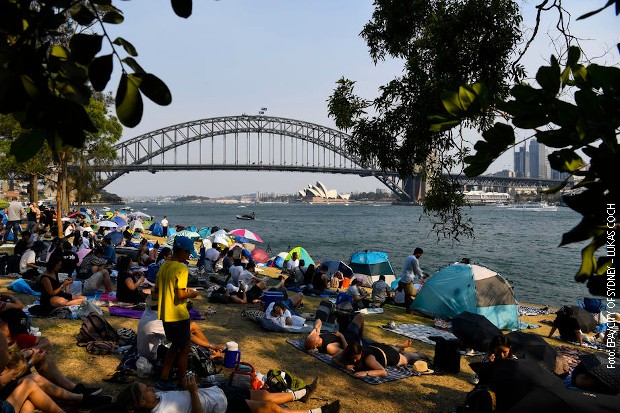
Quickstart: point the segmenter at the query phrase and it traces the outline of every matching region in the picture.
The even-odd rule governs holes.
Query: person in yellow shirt
[[[185,378],[190,348],[190,316],[187,307],[187,299],[198,297],[198,291],[187,288],[188,278],[188,269],[183,263],[187,261],[192,253],[195,254],[193,242],[188,237],[179,236],[174,239],[172,259],[162,264],[157,274],[153,298],[158,301],[158,319],[162,320],[166,337],[171,341],[171,345],[166,354],[160,379],[155,385],[163,390],[172,390],[176,385],[168,379],[176,358],[178,373],[178,383],[179,387],[185,388]]]

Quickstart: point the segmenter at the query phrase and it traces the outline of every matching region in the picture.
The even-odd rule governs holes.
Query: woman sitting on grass
[[[493,362],[497,360],[512,360],[517,359],[512,352],[512,345],[511,341],[509,337],[502,334],[500,334],[493,337],[490,343],[489,347],[489,351],[487,355],[483,358],[482,362]]]
[[[62,307],[74,305],[78,305],[87,298],[80,295],[73,295],[67,291],[74,279],[68,278],[61,283],[58,278],[58,272],[62,265],[62,258],[53,254],[49,259],[46,265],[46,270],[41,276],[39,280],[41,291],[40,304],[45,307]]]
[[[359,378],[369,376],[378,377],[387,377],[387,371],[384,367],[412,364],[416,361],[426,357],[418,353],[410,352],[403,352],[406,348],[411,346],[411,340],[406,340],[401,344],[394,346],[382,343],[374,343],[363,347],[358,341],[354,341],[348,344],[341,354],[341,358],[342,364],[351,370],[356,372],[352,375]]]
[[[134,303],[144,303],[149,293],[150,295],[150,290],[141,291],[139,287],[146,279],[142,271],[132,271],[133,262],[130,256],[122,256],[118,261],[117,268],[118,272],[117,291],[117,300],[121,302]]]
[[[225,386],[221,387],[215,386],[198,389],[194,376],[186,378],[188,390],[180,391],[156,392],[154,388],[139,382],[132,383],[119,394],[117,401],[119,410],[128,413],[166,413],[170,412],[181,413],[335,413],[339,411],[339,400],[314,409],[294,410],[284,409],[278,405],[295,401],[306,402],[318,385],[318,378],[304,389],[293,392],[271,393],[261,390],[251,390]]]

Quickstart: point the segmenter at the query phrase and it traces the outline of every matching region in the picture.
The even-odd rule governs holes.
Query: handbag
[[[257,376],[254,368],[251,364],[244,362],[240,362],[235,365],[229,379],[229,385],[235,387],[251,390],[259,390],[263,387],[263,383]]]
[[[77,316],[80,318],[84,318],[93,312],[101,316],[103,315],[102,309],[96,304],[94,300],[89,299],[82,301],[79,306],[77,312]]]

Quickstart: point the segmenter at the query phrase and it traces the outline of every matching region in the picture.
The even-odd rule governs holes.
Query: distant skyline
[[[143,120],[136,128],[123,130],[123,140],[164,127],[188,121],[214,117],[257,113],[267,107],[266,115],[298,119],[334,128],[334,123],[327,115],[327,99],[341,76],[355,80],[357,93],[368,98],[375,98],[378,87],[402,73],[402,62],[391,60],[373,65],[366,45],[359,33],[370,18],[374,9],[370,0],[315,0],[311,2],[293,2],[284,0],[246,1],[195,1],[193,15],[184,20],[175,16],[168,1],[148,2],[120,2],[126,21],[120,26],[106,26],[111,37],[123,36],[135,45],[139,53],[138,61],[145,69],[163,79],[172,91],[173,103],[165,108],[146,101]],[[123,196],[194,195],[212,197],[259,192],[293,193],[310,183],[320,181],[340,192],[373,191],[384,186],[377,179],[345,175],[304,173],[204,171],[200,172],[131,172],[109,185],[106,190]],[[601,63],[618,63],[617,52],[613,51],[618,40],[616,32],[617,18],[608,10],[587,20],[571,22],[572,34],[578,37],[590,39],[581,43],[589,57],[603,56]],[[524,63],[532,78],[534,69],[547,62],[553,51],[546,36],[556,22],[547,16],[541,25],[538,38]],[[573,0],[563,2],[575,17],[603,4]],[[513,168],[513,154],[511,150],[492,165],[489,172]],[[535,5],[523,1],[525,25],[532,26]],[[117,69],[110,84],[115,86],[119,74]],[[473,132],[469,140],[472,145],[479,138]],[[604,50],[612,51],[604,56]]]

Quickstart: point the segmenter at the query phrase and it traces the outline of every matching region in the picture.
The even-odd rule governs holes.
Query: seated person
[[[140,319],[137,329],[137,349],[139,354],[151,361],[157,360],[157,351],[158,347],[166,338],[163,326],[163,322],[157,318],[157,302],[154,303],[150,295],[146,301],[146,307]],[[215,357],[219,356],[223,357],[223,353],[224,347],[220,345],[215,345],[208,340],[195,321],[190,321],[190,339],[191,343],[210,349]]]
[[[312,279],[312,288],[319,294],[323,292],[329,288],[329,281],[326,273],[327,273],[328,269],[327,265],[321,265],[320,270],[314,273]]]
[[[283,302],[271,302],[265,311],[267,319],[283,327],[295,327],[302,328],[306,320],[302,317],[294,315],[292,315],[286,304]]]
[[[112,244],[111,240],[108,238],[103,238],[102,245],[103,250],[103,254],[102,257],[106,260],[108,265],[115,265],[117,261],[117,256],[115,247]]]
[[[317,270],[314,264],[310,264],[303,272],[303,280],[301,284],[302,285],[311,285],[314,275]]]
[[[4,335],[9,344],[15,344],[23,359],[29,366],[33,366],[39,374],[54,384],[72,393],[94,395],[101,393],[101,388],[90,388],[69,379],[60,372],[58,368],[48,355],[47,351],[51,348],[52,344],[48,339],[42,336],[34,336],[29,334],[29,330],[27,326],[27,315],[21,310],[8,310],[0,315],[0,330]]]
[[[553,323],[553,326],[548,336],[550,338],[552,337],[556,330],[559,330],[560,338],[565,341],[572,342],[577,342],[581,346],[583,343],[584,336],[581,331],[579,323],[574,314],[574,310],[568,306],[564,306],[559,310]]]
[[[489,348],[488,354],[483,358],[482,362],[493,362],[496,360],[515,360],[518,358],[512,354],[512,345],[511,341],[509,337],[502,334],[500,334],[493,337],[490,343]]]
[[[330,287],[333,288],[340,288],[342,285],[344,278],[343,272],[337,271],[332,275],[332,277],[330,280]]]
[[[315,409],[291,410],[280,407],[281,404],[297,401],[307,402],[318,385],[318,378],[304,389],[293,392],[271,393],[264,390],[252,390],[237,388],[229,386],[213,386],[199,389],[193,376],[188,378],[187,390],[166,392],[156,392],[154,388],[139,382],[132,383],[119,394],[117,404],[121,412],[132,413],[149,412],[200,413],[234,413],[241,412],[264,413],[315,413],[335,413],[339,411],[339,400]]]
[[[304,272],[306,269],[305,262],[302,258],[299,262],[299,266],[295,268],[293,274],[288,276],[285,281],[285,287],[298,287],[303,285],[304,276]]]
[[[59,272],[64,273],[71,277],[74,271],[77,271],[78,261],[79,263],[79,258],[76,253],[72,251],[72,246],[70,242],[65,240],[62,244],[62,249],[54,252],[54,255],[60,256],[62,260],[61,268]]]
[[[11,395],[18,396],[18,393],[23,392],[30,393],[28,399],[33,396],[31,400],[38,409],[46,412],[55,411],[55,401],[78,405],[81,408],[87,409],[108,404],[113,400],[110,396],[104,396],[78,393],[74,393],[52,383],[40,374],[31,372],[31,365],[24,360],[21,353],[13,351],[9,358],[9,362],[6,367],[0,374],[0,400],[9,400]],[[32,395],[32,391],[36,392],[36,395]],[[24,412],[27,409],[17,410]],[[18,400],[16,404],[20,403]]]
[[[366,298],[368,294],[365,289],[361,288],[361,282],[357,278],[353,278],[345,294],[350,295],[352,304],[354,309],[359,309],[368,307],[370,303]]]
[[[411,345],[411,340],[407,340],[401,344],[394,346],[382,343],[374,343],[363,347],[358,341],[354,341],[347,346],[343,351],[341,355],[342,364],[351,370],[355,371],[353,377],[365,377],[369,376],[378,377],[387,377],[387,371],[384,367],[411,364],[420,359],[419,354],[411,352],[404,352],[405,349]]]
[[[137,304],[144,302],[148,294],[150,294],[150,290],[140,290],[139,287],[146,279],[142,271],[132,271],[133,262],[130,256],[122,256],[118,261],[117,268],[118,272],[117,285],[117,294],[116,296],[118,301]]]
[[[364,319],[362,314],[357,314],[348,325],[344,334],[337,331],[333,333],[329,332],[321,333],[322,323],[321,319],[316,319],[314,328],[305,339],[304,346],[306,351],[316,350],[321,353],[325,353],[334,356],[338,354],[348,346],[352,342],[360,342],[363,333]]]
[[[45,250],[45,244],[42,242],[35,242],[32,247],[26,250],[21,257],[19,264],[19,271],[22,277],[26,279],[35,279],[40,276],[39,270],[39,266],[37,263],[37,256]]]
[[[58,273],[62,264],[62,259],[58,256],[52,255],[46,265],[46,271],[40,277],[38,281],[41,292],[40,301],[41,306],[46,307],[61,307],[74,305],[78,305],[87,298],[80,295],[73,295],[69,292],[69,287],[73,280],[72,278],[67,278],[61,283],[58,278]]]
[[[289,276],[294,275],[295,269],[299,267],[300,265],[300,261],[298,257],[298,253],[297,252],[293,252],[291,256],[291,259],[288,260],[286,264],[286,271]]]
[[[0,296],[0,314],[6,310],[15,309],[23,310],[24,306],[14,295],[10,294],[2,293]]]
[[[13,251],[13,255],[17,256],[21,256],[27,249],[31,247],[30,241],[31,235],[32,235],[30,231],[26,230],[21,233],[21,238],[16,243]]]
[[[371,295],[372,303],[376,306],[382,307],[386,304],[389,304],[392,300],[391,295],[391,291],[390,286],[386,283],[384,275],[380,275],[378,280],[372,284],[372,291]]]
[[[84,257],[79,269],[78,278],[83,281],[83,295],[92,295],[96,293],[99,288],[104,287],[106,294],[112,293],[113,289],[112,284],[108,270],[104,267],[107,265],[107,260],[103,256],[103,248],[96,248]]]

